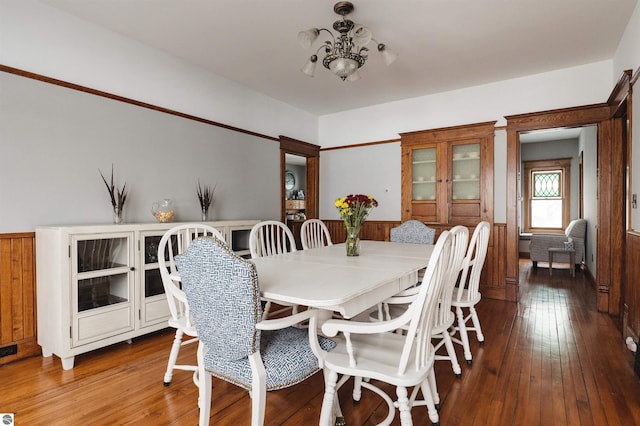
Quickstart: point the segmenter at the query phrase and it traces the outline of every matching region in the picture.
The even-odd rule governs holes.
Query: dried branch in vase
[[[111,199],[111,203],[115,212],[115,210],[122,211],[127,196],[126,185],[126,181],[121,189],[116,187],[115,186],[114,181],[113,164],[111,174],[110,183],[108,183],[106,179],[100,170],[99,171],[104,183],[109,193]]]
[[[210,206],[213,200],[213,196],[217,186],[217,182],[213,187],[210,185],[206,186],[202,186],[199,180],[198,181],[197,190],[197,194],[200,204],[202,211],[206,211]]]

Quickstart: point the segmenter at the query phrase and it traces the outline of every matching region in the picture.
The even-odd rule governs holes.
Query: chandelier
[[[318,37],[321,32],[325,31],[331,36],[331,40],[325,41],[309,59],[301,71],[308,76],[313,77],[318,59],[318,53],[324,50],[325,55],[321,64],[343,80],[354,81],[360,78],[358,71],[366,62],[369,50],[366,46],[372,41],[377,44],[377,49],[387,66],[393,63],[398,56],[382,43],[378,43],[373,37],[369,29],[344,17],[352,12],[355,6],[350,2],[343,1],[334,4],[334,12],[343,18],[333,23],[333,29],[340,34],[336,36],[327,28],[312,28],[298,33],[298,42],[305,48],[309,48]]]

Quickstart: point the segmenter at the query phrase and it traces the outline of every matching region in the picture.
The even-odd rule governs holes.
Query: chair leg
[[[362,381],[362,377],[358,376],[354,376],[354,385],[352,395],[352,397],[354,404],[359,404],[361,397],[361,391],[362,387],[361,385]]]
[[[411,426],[412,424],[411,408],[409,404],[408,394],[406,387],[398,386],[396,389],[396,393],[398,398],[397,402],[399,411],[400,421],[402,426]]]
[[[335,421],[334,416],[334,399],[336,396],[336,386],[338,375],[335,371],[328,371],[325,375],[325,391],[321,409],[319,426],[332,426]]]
[[[424,381],[421,385],[421,389],[425,403],[427,407],[429,418],[434,425],[439,424],[439,415],[436,406],[434,395],[437,395],[437,392],[433,393],[432,389],[434,389],[435,383],[435,376],[432,372],[427,380]],[[439,397],[437,403],[439,406]]]
[[[463,311],[461,307],[456,307],[456,312],[458,324],[458,329],[463,348],[465,360],[469,366],[472,362],[472,354],[471,354],[469,341],[467,329]]]
[[[252,388],[250,393],[252,400],[252,426],[263,426],[264,422],[266,401],[266,372],[259,352],[255,352],[249,356],[250,365],[252,372]]]
[[[448,331],[444,331],[443,334],[444,345],[445,345],[454,373],[457,378],[461,378],[461,368],[457,360],[457,358],[451,337]]]
[[[472,320],[476,333],[478,341],[482,344],[483,344],[485,339],[481,329],[480,322],[474,306],[470,307],[470,311]]]
[[[210,418],[211,397],[212,387],[212,382],[211,375],[206,372],[204,372],[204,368],[202,368],[199,375],[199,396],[198,400],[199,410],[199,426],[208,426]]]
[[[176,329],[175,337],[173,341],[167,365],[167,369],[164,376],[164,386],[169,386],[171,381],[172,377],[173,370],[177,360],[182,342],[183,333],[181,329]]]

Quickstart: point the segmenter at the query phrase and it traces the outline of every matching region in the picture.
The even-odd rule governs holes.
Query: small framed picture
[[[573,250],[574,248],[573,242],[571,241],[567,241],[569,242],[564,242],[564,250]]]

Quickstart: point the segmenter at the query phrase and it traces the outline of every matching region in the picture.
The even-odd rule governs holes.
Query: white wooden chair
[[[319,219],[309,219],[302,223],[300,234],[302,246],[303,250],[320,247],[333,245],[329,231],[324,222]]]
[[[320,426],[333,425],[333,419],[340,410],[334,405],[337,389],[352,376],[359,379],[360,386],[375,392],[388,403],[389,413],[381,425],[390,425],[395,415],[395,407],[399,408],[401,425],[411,425],[411,410],[412,406],[427,405],[430,420],[435,424],[440,420],[436,407],[439,401],[433,367],[435,352],[431,339],[436,307],[442,290],[448,281],[453,237],[449,231],[444,231],[438,240],[429,261],[419,293],[409,307],[400,317],[380,322],[360,322],[348,320],[327,320],[322,327],[323,334],[332,338],[342,332],[343,339],[337,342],[336,348],[324,355],[325,382],[326,386],[321,412]],[[396,386],[397,402],[374,384],[367,381],[372,379],[382,381]],[[407,328],[407,334],[398,334],[389,332],[403,327]],[[422,390],[423,400],[415,399]],[[415,387],[409,396],[407,387]],[[338,382],[338,374],[342,376]]]
[[[458,279],[462,265],[463,260],[465,256],[469,239],[469,232],[467,227],[461,225],[453,227],[450,231],[453,237],[452,250],[452,259],[449,268],[449,275],[447,281],[444,286],[437,306],[432,334],[433,339],[437,341],[435,345],[436,352],[440,347],[444,346],[447,353],[446,355],[436,355],[434,360],[446,360],[450,361],[454,373],[457,378],[461,377],[461,368],[458,361],[451,335],[456,317],[452,310],[452,303],[453,291]]]
[[[460,335],[460,339],[453,338],[453,341],[463,346],[464,354],[467,364],[471,365],[472,359],[468,336],[468,331],[475,331],[478,340],[482,345],[484,342],[484,338],[475,306],[481,299],[479,288],[480,277],[486,257],[489,240],[490,230],[490,224],[487,222],[481,222],[475,229],[468,247],[467,254],[463,261],[462,270],[458,286],[454,291],[452,303],[452,307],[455,308],[457,319],[457,325],[455,329]],[[472,321],[473,327],[466,326],[470,319]],[[469,314],[465,316],[465,309],[469,309]]]
[[[251,257],[256,258],[276,255],[291,252],[296,252],[297,250],[293,234],[287,226],[282,222],[269,220],[257,223],[251,230],[249,238],[249,245]],[[271,312],[271,301],[266,300],[263,316],[264,320],[270,315],[276,315],[291,309],[293,313],[297,312],[298,306],[293,306],[282,309],[275,312]]]
[[[273,320],[262,320],[261,315],[261,301],[258,274],[254,263],[237,255],[222,241],[211,238],[200,238],[191,245],[185,254],[176,257],[186,295],[200,340],[198,348],[199,404],[199,426],[208,425],[210,420],[212,385],[212,376],[241,387],[250,392],[252,417],[251,424],[257,426],[264,424],[267,391],[286,388],[302,382],[320,370],[319,355],[333,348],[336,344],[328,338],[316,336],[316,310],[310,309],[292,316]],[[311,323],[308,330],[290,326],[307,320]]]
[[[201,236],[212,236],[224,242],[224,237],[218,230],[211,226],[198,223],[189,223],[175,226],[168,230],[162,237],[158,246],[158,255],[159,269],[171,316],[167,325],[176,329],[175,337],[172,345],[164,378],[164,385],[169,387],[174,369],[192,371],[194,372],[194,383],[197,383],[197,365],[175,365],[181,346],[189,344],[197,341],[197,332],[191,320],[189,309],[177,272],[173,256],[184,252],[194,239]],[[184,335],[192,338],[183,342]]]

